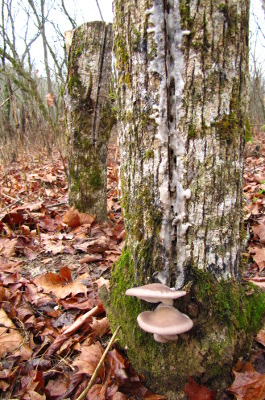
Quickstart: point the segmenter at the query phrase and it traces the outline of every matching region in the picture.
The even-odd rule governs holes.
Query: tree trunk
[[[74,204],[81,211],[96,214],[99,220],[106,218],[107,214],[107,168],[106,163],[108,138],[114,121],[109,93],[111,81],[112,26],[103,22],[94,22],[84,24],[72,32],[73,36],[69,54],[68,79],[65,98],[69,135],[68,159],[69,163],[69,203]]]
[[[121,184],[124,215],[127,232],[127,243],[122,256],[112,274],[109,298],[105,300],[112,326],[121,325],[120,345],[127,349],[130,359],[137,370],[144,373],[150,386],[171,399],[183,399],[183,389],[189,375],[221,391],[224,386],[228,384],[231,368],[240,355],[247,353],[254,332],[258,327],[264,308],[264,297],[258,292],[248,297],[240,283],[240,253],[242,241],[242,176],[244,137],[247,125],[248,35],[249,1],[245,0],[225,2],[208,0],[199,1],[147,0],[115,0],[114,47],[116,62],[118,93],[118,113],[121,162]],[[190,332],[180,337],[177,343],[157,344],[151,335],[141,331],[136,322],[137,315],[144,309],[150,309],[150,305],[123,295],[128,287],[157,281],[187,291],[187,295],[176,302],[176,306],[193,319],[194,327]]]

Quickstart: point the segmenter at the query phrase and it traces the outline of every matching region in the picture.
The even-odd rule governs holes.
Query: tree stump
[[[98,220],[104,220],[107,215],[107,167],[106,163],[107,153],[107,146],[110,133],[114,120],[110,95],[112,74],[111,68],[112,50],[112,25],[101,22],[88,22],[74,30],[68,56],[69,60],[68,73],[65,96],[65,103],[67,116],[68,132],[69,191],[69,201],[70,205],[74,204],[79,211],[92,213],[97,215]]]

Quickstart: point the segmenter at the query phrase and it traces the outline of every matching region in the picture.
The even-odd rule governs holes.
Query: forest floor
[[[56,152],[49,158],[43,151],[36,154],[21,154],[19,160],[8,165],[0,165],[0,384],[0,399],[22,399],[29,400],[52,399],[57,400],[64,399],[115,400],[138,399],[161,400],[167,398],[150,392],[144,385],[144,377],[135,374],[128,359],[113,345],[100,369],[93,385],[86,395],[84,393],[111,337],[109,324],[98,295],[98,290],[102,284],[108,285],[112,265],[118,259],[125,241],[125,233],[118,190],[117,155],[116,141],[112,141],[109,147],[108,166],[108,207],[109,217],[107,222],[99,224],[93,215],[82,214],[67,205],[67,182],[63,159]],[[265,289],[265,141],[262,135],[257,134],[254,141],[246,146],[244,179],[245,220],[248,236],[244,255],[245,266],[243,279],[249,279]],[[232,386],[223,395],[222,399],[265,400],[265,329],[255,339],[249,359],[236,365],[234,371],[236,378]],[[215,393],[189,379],[183,399],[196,400],[215,400]]]

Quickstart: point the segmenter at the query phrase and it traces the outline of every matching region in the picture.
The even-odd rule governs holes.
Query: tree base
[[[194,326],[190,332],[180,335],[178,341],[164,344],[155,342],[152,335],[141,330],[137,323],[137,317],[142,310],[155,308],[156,306],[125,295],[126,288],[143,283],[134,281],[134,269],[128,250],[124,249],[123,253],[112,274],[110,293],[103,289],[100,294],[104,305],[107,311],[112,331],[120,324],[119,346],[126,351],[133,367],[140,373],[145,375],[147,386],[160,394],[164,394],[170,399],[179,400],[184,398],[183,390],[190,375],[198,382],[217,391],[217,400],[223,390],[231,384],[231,370],[240,357],[246,357],[251,347],[253,336],[261,327],[265,309],[265,294],[259,290],[249,285],[239,285],[235,280],[218,282],[212,275],[197,270],[193,267],[190,268],[189,280],[186,284],[187,295],[175,302],[175,307],[193,318]]]

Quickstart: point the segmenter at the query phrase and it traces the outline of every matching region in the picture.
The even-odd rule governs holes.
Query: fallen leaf
[[[87,374],[91,376],[94,372],[101,358],[104,351],[100,343],[96,341],[96,343],[89,346],[83,346],[81,350],[81,354],[77,357],[75,359],[72,364],[75,367],[79,370],[74,373],[76,374]],[[105,372],[104,373],[104,368],[103,366],[99,369],[98,376],[99,376],[101,380],[103,380]]]
[[[254,253],[254,255],[252,256],[254,260],[258,266],[260,271],[262,271],[265,267],[265,248],[261,248],[255,247],[249,249],[252,254]]]
[[[86,396],[86,400],[105,400],[106,398],[106,389],[107,389],[106,385],[96,384],[94,384],[87,394]]]
[[[261,184],[262,183],[265,181],[265,176],[260,174],[254,174],[253,176],[253,180],[256,182]]]
[[[108,280],[103,277],[101,277],[95,281],[96,285],[97,283],[98,291],[104,284],[109,292],[109,288],[110,284],[109,280]]]
[[[62,253],[65,247],[62,242],[63,241],[54,242],[53,240],[49,240],[44,244],[44,248],[47,254],[48,253],[53,253],[51,254],[56,255]]]
[[[3,392],[7,392],[6,391],[10,386],[7,382],[1,379],[0,380],[0,390],[2,390]]]
[[[240,373],[242,372],[234,372],[235,376],[235,379],[231,387],[227,389],[228,392],[233,393],[237,400],[265,400],[265,374],[260,374],[254,371]]]
[[[112,400],[127,400],[127,398],[124,394],[120,392],[116,392],[112,398]]]
[[[77,227],[81,225],[80,216],[79,212],[78,211],[75,207],[76,206],[72,206],[66,213],[62,221],[66,224],[71,228],[73,228]]]
[[[257,226],[253,226],[253,228],[252,228],[255,235],[257,235],[259,238],[261,243],[265,243],[265,225],[263,224],[261,224]]]
[[[23,359],[27,360],[31,357],[32,351],[28,345],[24,344],[24,339],[15,326],[11,320],[2,308],[0,308],[0,358],[4,358],[7,354],[18,355]]]
[[[188,377],[188,382],[184,389],[184,391],[187,395],[189,399],[190,400],[215,400],[216,396],[216,391],[213,391],[209,390],[206,386],[200,385],[195,382],[192,377]]]
[[[79,213],[80,223],[80,225],[86,224],[91,225],[95,220],[96,216],[94,215],[83,213]]]
[[[31,390],[29,391],[25,394],[23,396],[23,400],[46,400],[46,395],[41,395],[35,391]]]
[[[92,324],[91,322],[90,325],[92,329],[91,335],[92,334],[95,336],[100,338],[108,332],[110,328],[108,319],[109,318],[105,317],[100,319],[93,318]]]
[[[89,254],[79,260],[80,264],[93,262],[100,261],[104,258],[103,257],[102,254]]]
[[[16,238],[14,239],[10,239],[12,240],[6,239],[2,248],[0,252],[0,254],[4,255],[7,258],[9,258],[15,255],[16,253],[16,248],[18,241],[18,239]]]
[[[265,347],[265,329],[263,329],[259,331],[255,339],[255,340],[261,344]]]
[[[99,304],[99,300],[94,299],[92,298],[86,299],[78,297],[72,297],[65,300],[61,300],[61,303],[62,305],[66,310],[71,309],[88,310],[92,309],[94,307]]]
[[[75,282],[67,281],[64,275],[51,273],[47,273],[40,276],[34,279],[33,282],[44,290],[44,292],[48,293],[52,292],[58,299],[63,299],[70,295],[74,296],[80,293],[87,294],[87,289],[85,285],[79,282]]]
[[[68,387],[68,384],[67,379],[63,378],[57,378],[56,380],[50,379],[48,382],[48,383],[45,388],[45,391],[49,397],[47,398],[54,398],[61,397],[66,391]]]
[[[101,253],[108,249],[109,249],[110,241],[108,240],[110,239],[105,236],[100,236],[100,237],[96,239],[89,242],[88,245],[88,251],[90,251],[94,253]]]

